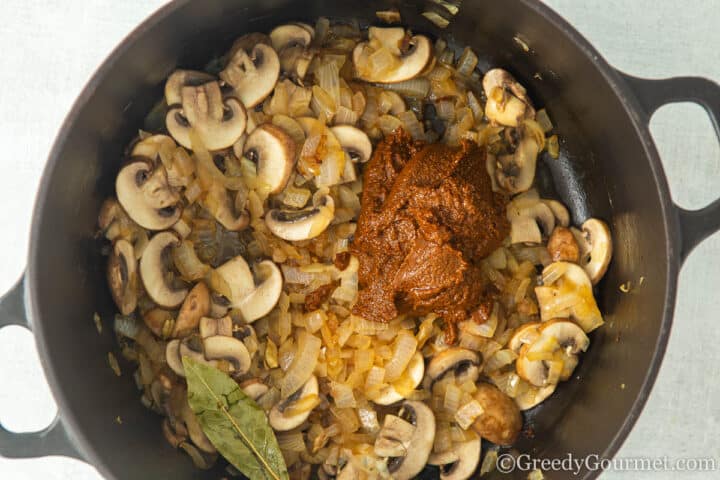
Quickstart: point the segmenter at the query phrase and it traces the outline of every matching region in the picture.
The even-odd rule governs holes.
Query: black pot
[[[684,258],[696,244],[720,227],[720,201],[698,211],[683,211],[672,202],[659,158],[648,129],[648,118],[661,104],[690,100],[704,106],[712,117],[717,131],[720,114],[720,86],[701,78],[637,79],[616,71],[572,27],[546,7],[534,0],[465,1],[446,30],[439,30],[420,15],[427,3],[421,0],[344,2],[288,0],[178,0],[160,10],[131,34],[99,69],[72,109],[55,143],[42,181],[35,211],[26,277],[0,302],[0,325],[20,324],[33,329],[45,370],[59,407],[59,420],[43,432],[14,434],[0,428],[0,454],[11,458],[63,454],[91,462],[107,479],[219,478],[194,469],[187,457],[171,448],[163,438],[158,417],[140,405],[128,364],[118,379],[107,365],[107,352],[117,350],[109,322],[115,310],[105,284],[104,263],[95,239],[96,217],[101,201],[113,192],[113,182],[124,149],[161,93],[164,80],[175,67],[202,67],[206,61],[226,51],[234,38],[250,31],[269,31],[272,26],[291,20],[313,20],[317,17],[356,18],[365,23],[375,22],[374,11],[399,6],[404,22],[417,31],[448,38],[456,45],[469,45],[482,56],[480,67],[502,66],[515,74],[539,106],[546,107],[562,139],[561,159],[541,161],[539,186],[553,191],[570,207],[575,224],[592,215],[609,220],[615,241],[615,258],[599,290],[599,303],[607,324],[592,336],[592,345],[575,374],[578,378],[560,385],[555,395],[527,417],[534,434],[519,441],[517,450],[537,458],[560,458],[566,455],[612,457],[631,430],[651,390],[664,353],[672,320],[678,271]],[[104,333],[99,337],[92,320],[94,311],[106,319]],[[624,294],[617,287],[630,280],[636,288]],[[580,478],[595,478],[599,473],[584,468]]]

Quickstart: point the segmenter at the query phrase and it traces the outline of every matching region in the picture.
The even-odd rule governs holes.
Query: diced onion
[[[467,430],[472,425],[476,418],[483,414],[484,410],[477,400],[473,400],[459,408],[454,416],[457,423],[463,430]]]
[[[385,366],[385,382],[392,382],[398,379],[406,368],[412,357],[415,353],[417,346],[417,339],[412,335],[404,332],[398,336],[395,345],[393,356]]]
[[[334,382],[331,386],[331,395],[335,401],[335,405],[339,408],[356,408],[356,400],[352,388],[342,383]]]
[[[292,363],[279,383],[282,398],[287,398],[296,391],[311,377],[317,363],[322,343],[320,339],[309,333],[301,331],[298,339],[297,352]]]
[[[467,76],[470,76],[478,63],[478,58],[476,54],[470,48],[466,46],[458,61],[456,69],[459,74]]]
[[[416,78],[400,82],[384,85],[383,88],[389,89],[406,96],[419,98],[423,98],[428,95],[430,88],[430,81],[424,77],[416,77]]]

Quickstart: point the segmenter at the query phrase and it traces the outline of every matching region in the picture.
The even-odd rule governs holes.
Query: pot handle
[[[17,433],[6,430],[0,422],[0,456],[8,458],[28,458],[55,455],[67,456],[81,460],[85,460],[74,445],[61,421],[56,417],[49,427],[37,432]],[[0,329],[6,326],[16,325],[31,329],[30,323],[26,313],[24,301],[24,275],[0,300]]]
[[[716,134],[720,141],[720,85],[708,79],[700,77],[678,77],[663,79],[645,79],[636,77],[619,72],[635,94],[644,110],[646,124],[657,109],[665,104],[681,102],[692,102],[698,104],[704,108],[710,117]],[[681,240],[680,255],[683,262],[696,245],[720,229],[720,198],[705,207],[697,210],[687,210],[674,204],[680,227]]]

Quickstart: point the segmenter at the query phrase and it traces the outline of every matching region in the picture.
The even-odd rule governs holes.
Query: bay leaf
[[[265,413],[256,403],[243,392],[235,381],[226,374],[215,368],[195,361],[187,357],[182,357],[188,386],[188,403],[195,414],[205,434],[222,456],[251,480],[288,480],[287,468],[276,438]]]

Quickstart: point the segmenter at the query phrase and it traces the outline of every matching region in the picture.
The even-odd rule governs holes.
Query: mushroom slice
[[[257,401],[264,395],[269,391],[269,387],[259,379],[255,378],[247,380],[240,384],[240,388],[242,389],[244,393],[255,401]]]
[[[535,111],[527,95],[525,88],[520,85],[510,73],[502,69],[497,68],[487,71],[483,78],[483,89],[487,99],[485,113],[489,120],[504,126],[517,127],[523,119],[535,117]]]
[[[278,79],[280,70],[280,63],[277,53],[271,46],[264,44],[256,44],[251,50],[237,49],[225,68],[220,74],[220,78],[233,87],[235,96],[240,99],[246,108],[253,108],[265,99],[272,91]]]
[[[415,427],[409,439],[405,433],[399,439],[405,448],[404,456],[392,456],[387,458],[387,468],[393,479],[398,480],[408,480],[416,477],[425,466],[432,450],[436,427],[434,414],[428,406],[418,401],[405,401],[400,409],[398,417]],[[387,434],[384,426],[377,438],[395,438],[397,428],[392,428]]]
[[[191,440],[198,448],[208,453],[214,453],[217,451],[205,434],[196,416],[186,400],[182,409],[180,415],[186,427]]]
[[[606,272],[612,257],[613,247],[611,234],[609,228],[606,223],[601,220],[595,218],[591,218],[584,222],[582,226],[582,231],[572,228],[571,230],[580,248],[580,258],[579,263],[586,271],[593,285],[597,284]]]
[[[229,337],[233,336],[233,324],[232,319],[228,316],[221,318],[216,318],[204,317],[200,320],[199,327],[199,331],[200,335],[203,339],[215,336],[225,336]]]
[[[166,116],[166,126],[173,138],[185,148],[193,149],[192,131],[200,142],[209,150],[219,150],[231,147],[241,136],[245,130],[247,122],[247,115],[243,104],[237,99],[232,97],[224,99],[218,82],[214,81],[198,86],[186,86],[181,89],[181,106],[171,107]]]
[[[587,350],[590,343],[589,339],[582,329],[575,323],[569,320],[555,319],[542,323],[538,328],[541,338],[548,337],[552,338],[558,344],[560,349],[567,355],[576,355]]]
[[[183,303],[176,320],[172,335],[175,338],[183,337],[188,335],[198,327],[201,318],[209,314],[210,310],[210,293],[208,288],[204,282],[200,282],[191,289]]]
[[[430,380],[431,385],[442,378],[446,375],[452,372],[459,383],[463,383],[468,380],[475,382],[479,376],[479,366],[481,362],[479,354],[467,349],[456,347],[451,347],[435,355],[430,362],[427,369],[427,375]]]
[[[314,238],[321,234],[330,224],[334,218],[335,208],[333,198],[329,195],[324,195],[319,201],[317,205],[300,210],[275,209],[268,211],[265,217],[265,222],[269,230],[276,236],[285,240],[294,241],[304,240]]]
[[[540,308],[541,320],[546,321],[555,318],[571,318],[577,322],[587,334],[603,324],[602,314],[598,308],[593,294],[591,281],[584,269],[576,264],[565,262],[554,262],[544,268],[542,275],[542,286],[535,287],[535,291]]]
[[[528,410],[540,404],[551,395],[555,390],[558,384],[551,384],[544,387],[537,387],[533,385],[529,385],[518,394],[514,399],[520,410],[523,411]]]
[[[233,307],[239,309],[245,321],[250,323],[268,314],[276,304],[281,294],[283,282],[282,275],[278,267],[270,260],[262,261],[255,266],[255,276],[251,271],[247,263],[241,256],[237,256],[215,270],[225,281],[229,285],[231,292],[230,300]]]
[[[441,480],[465,480],[471,477],[477,468],[479,463],[481,452],[481,441],[479,437],[474,439],[453,445],[453,452],[457,455],[458,460],[452,463],[442,465],[440,476]]]
[[[372,145],[368,136],[365,132],[358,128],[348,125],[338,125],[329,129],[337,139],[350,160],[354,163],[364,163],[368,161],[372,153]]]
[[[217,335],[203,339],[204,355],[207,360],[225,360],[229,362],[233,373],[240,375],[245,373],[250,369],[251,361],[251,357],[246,347],[243,342],[232,337]]]
[[[137,262],[135,258],[134,248],[131,243],[122,239],[118,239],[114,244],[112,253],[109,255],[107,270],[107,279],[113,299],[122,315],[128,315],[134,311],[137,306]]]
[[[137,142],[133,147],[131,151],[131,157],[144,157],[154,161],[159,157],[161,151],[171,151],[177,147],[175,141],[167,135],[158,134],[156,135],[152,135]]]
[[[251,51],[256,45],[261,44],[271,46],[271,41],[269,36],[263,33],[254,32],[253,33],[245,34],[234,41],[229,52],[228,57],[230,58],[239,50]]]
[[[190,70],[175,70],[168,78],[166,82],[164,91],[166,104],[170,106],[182,103],[181,92],[183,87],[188,86],[198,86],[215,80],[215,77],[205,72]]]
[[[145,324],[157,337],[164,338],[169,337],[174,327],[175,319],[170,311],[160,308],[154,308],[147,311],[142,314],[142,318]]]
[[[544,236],[549,236],[553,231],[555,227],[555,217],[551,209],[546,204],[539,200],[526,198],[519,198],[512,201],[507,205],[506,216],[511,225],[511,243],[541,243]]]
[[[266,184],[272,194],[282,191],[286,185],[295,165],[296,155],[296,145],[292,138],[280,128],[270,123],[266,123],[256,128],[248,137],[245,143],[243,155],[257,164],[257,170],[258,180]]]
[[[538,327],[542,324],[539,322],[528,322],[518,327],[508,341],[508,348],[517,354],[524,345],[531,344],[538,338],[539,334]]]
[[[202,202],[203,205],[227,231],[239,231],[243,230],[249,225],[250,219],[249,214],[244,205],[238,205],[238,200],[246,199],[246,195],[239,191],[233,199],[229,191],[222,185],[216,183],[211,186]]]
[[[548,199],[544,199],[543,202],[548,206],[555,216],[556,224],[563,227],[568,227],[570,222],[570,216],[568,211],[566,207],[560,202],[556,200]]]
[[[279,431],[284,431],[291,430],[301,425],[310,415],[312,408],[298,413],[289,414],[293,405],[305,398],[311,396],[317,396],[319,392],[317,377],[314,374],[299,390],[291,395],[286,399],[275,405],[271,410],[269,414],[269,421],[274,430]]]
[[[180,242],[178,238],[174,233],[166,232],[161,232],[152,237],[140,261],[140,273],[146,291],[152,300],[157,304],[163,307],[170,308],[174,308],[180,305],[186,297],[188,293],[188,288],[175,289],[166,282],[165,274],[167,270],[165,261],[163,257],[168,248],[177,246]]]
[[[546,248],[552,261],[557,261],[578,262],[580,255],[579,246],[571,230],[565,227],[557,226],[549,237]]]
[[[312,41],[313,35],[309,30],[298,24],[287,24],[276,27],[271,31],[270,36],[273,48],[278,52],[289,47],[308,47]]]
[[[162,230],[170,228],[179,220],[182,210],[180,203],[180,196],[169,187],[166,171],[161,165],[156,167],[150,160],[142,158],[134,158],[131,162],[121,169],[117,176],[115,185],[118,201],[131,219],[141,226],[149,230]]]
[[[477,387],[474,397],[483,409],[483,413],[474,420],[473,427],[480,436],[498,445],[509,445],[515,442],[522,427],[522,417],[516,403],[496,387],[488,383],[480,382]]]
[[[176,339],[167,343],[165,354],[166,362],[171,369],[178,375],[184,377],[185,375],[181,357],[180,354],[180,340]]]
[[[521,125],[520,130],[520,140],[514,152],[510,154],[498,155],[494,174],[495,180],[500,187],[511,193],[518,193],[523,192],[529,189],[534,181],[538,154],[540,150],[543,140],[537,138],[536,136],[529,133],[528,129]]]
[[[299,45],[295,46],[290,46],[283,49],[279,52],[279,58],[281,70],[288,76],[300,82],[303,80],[315,55],[315,51]]]
[[[353,51],[353,63],[358,77],[365,81],[383,83],[396,83],[411,79],[421,73],[433,58],[431,41],[423,35],[416,35],[408,38],[403,28],[387,28],[369,27],[369,41],[359,43]]]
[[[381,405],[390,405],[402,400],[406,397],[398,391],[414,390],[421,382],[425,373],[424,358],[420,352],[416,352],[411,359],[405,371],[401,376],[399,380],[394,383],[399,387],[396,389],[394,385],[389,385],[382,390],[377,397],[372,400],[375,403]],[[400,383],[402,383],[402,388],[400,388]]]

